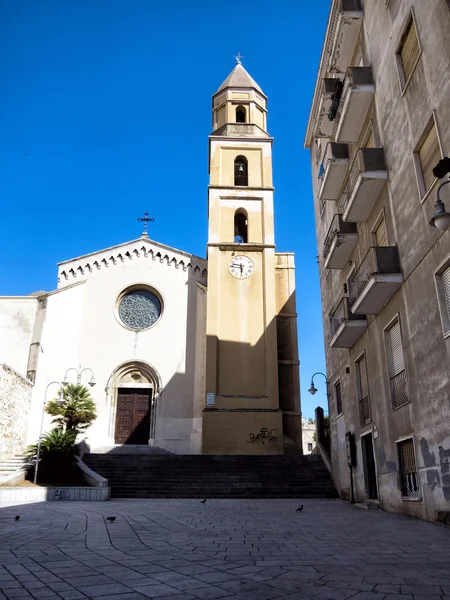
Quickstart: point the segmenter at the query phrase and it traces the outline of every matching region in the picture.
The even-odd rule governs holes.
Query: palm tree
[[[57,417],[51,422],[67,431],[73,431],[77,433],[84,431],[96,418],[96,407],[88,389],[85,386],[77,384],[69,384],[61,389],[63,390],[64,403],[60,404],[55,400],[49,402],[46,409],[47,413]]]
[[[40,452],[39,456],[41,465],[39,472],[39,480],[46,481],[60,481],[70,476],[73,471],[73,465],[74,457],[78,455],[79,451],[76,442],[77,431],[73,430],[65,431],[57,427],[43,435],[41,439]],[[28,447],[26,453],[26,457],[29,462],[36,461],[37,457],[38,442]]]

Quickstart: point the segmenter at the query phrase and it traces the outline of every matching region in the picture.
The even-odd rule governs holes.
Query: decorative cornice
[[[207,275],[206,260],[189,254],[170,251],[160,244],[150,244],[148,238],[141,238],[134,242],[118,246],[60,264],[66,266],[59,274],[59,284],[78,278],[86,278],[89,274],[98,270],[109,268],[128,261],[148,258],[171,267],[185,271],[192,270],[193,275],[204,279]],[[128,246],[127,250],[122,246]]]

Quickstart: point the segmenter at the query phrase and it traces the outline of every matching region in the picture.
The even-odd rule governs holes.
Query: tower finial
[[[241,59],[246,57],[244,56],[242,56],[239,51],[238,54],[238,55],[233,57],[236,59],[236,63],[238,64],[242,64],[242,63]]]
[[[144,222],[144,229],[141,237],[148,237],[147,230],[147,226],[148,222],[154,222],[155,219],[147,215],[150,213],[146,212],[144,213],[144,217],[139,217],[137,220],[141,222]]]

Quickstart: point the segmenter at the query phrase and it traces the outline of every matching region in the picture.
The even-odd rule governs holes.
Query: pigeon
[[[303,509],[303,504],[299,506],[296,510],[296,512],[301,512]]]
[[[112,517],[105,517],[107,521],[112,522],[113,522],[117,519],[116,518],[115,516],[110,516]]]
[[[16,515],[18,516],[15,516],[15,521],[19,521],[20,520],[20,516]]]
[[[204,504],[205,502],[206,504],[206,499],[207,501],[206,497],[205,499],[200,502]]]

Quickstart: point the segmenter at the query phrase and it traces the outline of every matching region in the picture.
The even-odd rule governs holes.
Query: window
[[[139,287],[128,290],[119,297],[117,308],[120,321],[127,327],[133,330],[140,331],[148,328],[155,324],[160,318],[162,311],[162,304],[160,299],[151,290]]]
[[[443,329],[446,336],[450,333],[450,265],[437,276],[437,282],[438,295],[440,306]]]
[[[341,383],[339,380],[334,386],[335,391],[336,405],[337,415],[343,414],[342,413],[342,408],[341,387]]]
[[[417,148],[416,153],[417,158],[416,163],[416,171],[418,171],[419,189],[422,198],[426,195],[436,181],[432,171],[441,158],[441,154],[436,125],[433,117],[431,122],[431,126]]]
[[[375,245],[378,246],[389,246],[388,242],[386,224],[384,214],[381,219],[376,226],[373,232]]]
[[[357,391],[359,404],[360,421],[361,427],[371,422],[371,416],[369,396],[369,392],[366,359],[364,354],[355,362],[356,370]]]
[[[401,40],[397,53],[397,62],[399,73],[402,92],[406,89],[408,83],[413,73],[419,59],[421,51],[417,34],[415,22],[412,15],[411,15]]]
[[[307,446],[309,452],[311,452],[313,449],[313,445],[312,443],[308,443]]]
[[[400,324],[397,320],[387,331],[388,354],[392,409],[398,408],[409,402],[407,393],[405,364]]]
[[[238,156],[234,162],[234,186],[248,186],[248,164],[247,159],[243,156]]]
[[[238,106],[236,109],[236,122],[239,123],[245,123],[246,121],[246,109],[242,106]]]
[[[248,243],[248,226],[247,213],[241,209],[236,211],[234,219],[234,243]]]
[[[399,485],[402,495],[406,497],[419,497],[419,484],[415,458],[413,439],[408,439],[397,443],[399,466]]]

